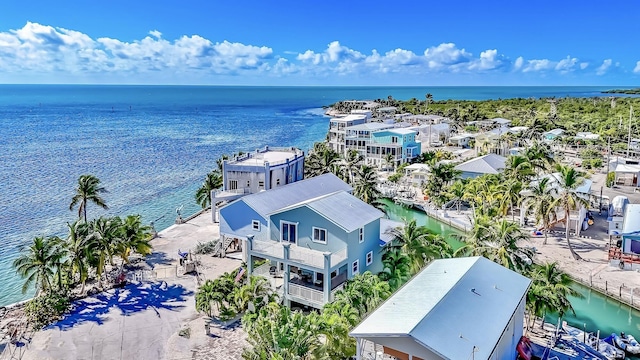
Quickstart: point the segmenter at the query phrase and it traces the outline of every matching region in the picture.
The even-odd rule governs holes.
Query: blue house
[[[293,302],[318,308],[331,301],[336,291],[340,290],[347,279],[367,270],[376,273],[382,270],[380,246],[381,242],[380,220],[384,216],[382,212],[351,195],[352,188],[332,174],[326,174],[267,191],[242,197],[220,209],[220,233],[222,242],[237,238],[242,243],[243,259],[248,263],[248,274],[265,276],[281,291],[287,305]]]
[[[394,166],[409,162],[421,154],[421,143],[416,141],[417,131],[404,128],[393,128],[393,129],[379,130],[371,133],[371,139],[370,143],[366,144],[366,161],[371,164],[381,167],[385,165],[387,155],[392,154],[392,161]]]

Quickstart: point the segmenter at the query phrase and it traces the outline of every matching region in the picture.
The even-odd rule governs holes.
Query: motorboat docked
[[[640,355],[640,345],[632,335],[621,332],[620,335],[613,333],[608,337],[604,339],[607,343],[614,345],[628,354],[635,355]]]
[[[548,346],[537,344],[532,342],[526,336],[522,336],[516,348],[518,355],[518,359],[525,360],[579,360],[609,360],[604,355],[596,351],[585,344],[573,338],[564,338],[560,337],[555,340],[553,346]]]
[[[604,340],[599,338],[599,331],[597,336],[592,333],[587,333],[577,328],[568,325],[566,321],[563,321],[562,326],[562,332],[568,336],[572,337],[579,341],[584,343],[596,351],[602,354],[610,360],[625,359],[625,352]]]

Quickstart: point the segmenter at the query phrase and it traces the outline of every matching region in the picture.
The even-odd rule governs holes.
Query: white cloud
[[[582,62],[581,64],[580,62],[580,66],[579,64],[581,70],[585,70],[589,65],[589,63],[587,62]]]
[[[636,64],[636,65],[633,71],[635,73],[640,73],[640,62],[639,60]]]
[[[518,70],[521,69],[524,63],[524,58],[521,56],[515,60],[513,68],[514,70]]]
[[[527,60],[525,65],[522,71],[525,72],[533,72],[549,70],[554,68],[555,66],[554,62],[551,61],[547,59],[543,59],[539,60]]]
[[[556,70],[562,73],[565,73],[573,71],[578,62],[578,58],[572,58],[568,55],[566,58],[559,61],[555,66],[555,70]]]
[[[149,31],[149,35],[154,36],[152,37],[158,38],[158,39],[162,37],[162,33],[160,31],[156,30],[151,30],[153,31]]]
[[[611,66],[612,64],[612,59],[607,59],[603,61],[602,65],[599,66],[596,70],[596,74],[600,76],[600,75],[604,75]]]

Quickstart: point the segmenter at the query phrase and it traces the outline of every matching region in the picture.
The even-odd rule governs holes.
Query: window
[[[373,261],[373,251],[371,251],[366,254],[366,265],[369,266]]]
[[[364,228],[360,228],[359,231],[359,243],[363,243],[364,241]]]
[[[280,185],[280,181],[279,177],[276,181],[276,185],[279,186]]]
[[[238,188],[238,184],[237,180],[229,180],[229,190],[237,190]]]
[[[325,229],[313,227],[313,239],[311,239],[315,242],[326,244],[327,236],[327,230]]]
[[[297,243],[297,223],[293,223],[284,221],[281,221],[281,241],[286,242],[295,243],[293,244]]]
[[[338,270],[334,270],[331,274],[331,278],[333,279],[334,278],[338,275]]]
[[[355,260],[352,265],[352,275],[357,275],[359,272],[359,260]]]
[[[250,187],[250,180],[247,180],[247,185],[246,186],[247,188]]]
[[[253,220],[252,223],[252,229],[255,231],[260,231],[260,222],[257,220]]]
[[[394,136],[391,137],[391,142],[393,143],[397,143],[398,141],[398,137]]]
[[[264,186],[264,181],[259,181],[258,186],[259,188],[263,188]]]

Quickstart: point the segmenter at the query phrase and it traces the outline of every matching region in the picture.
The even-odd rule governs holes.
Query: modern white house
[[[506,158],[496,154],[489,154],[466,161],[454,167],[455,169],[461,172],[461,179],[474,178],[487,174],[498,174],[504,170],[506,162]]]
[[[416,163],[408,166],[404,168],[405,175],[413,185],[418,186],[422,186],[423,183],[427,181],[431,171],[429,165],[420,163]]]
[[[225,206],[220,209],[220,243],[242,242],[242,258],[247,264],[247,274],[266,276],[282,295],[287,306],[292,302],[320,309],[327,302],[332,301],[334,294],[342,288],[345,281],[364,271],[378,272],[383,271],[380,248],[385,242],[381,235],[388,229],[381,229],[381,219],[385,216],[381,211],[351,195],[352,188],[333,174],[326,174],[270,190],[245,196]]]
[[[267,146],[222,162],[223,189],[213,190],[211,196],[214,209],[212,213],[213,221],[218,223],[218,214],[215,204],[224,201],[231,201],[243,196],[274,188],[298,181],[303,179],[304,173],[304,152],[294,147],[286,148],[279,148]]]
[[[356,359],[372,359],[381,353],[399,360],[464,359],[481,359],[514,360],[516,356],[516,346],[522,335],[526,297],[531,280],[483,257],[467,257],[435,260],[415,276],[351,331],[350,335],[356,339],[357,348]]]
[[[350,114],[343,117],[335,117],[330,119],[329,131],[328,134],[330,148],[341,154],[345,154],[345,148],[346,128],[354,125],[363,124],[367,121],[367,114]]]
[[[417,157],[421,154],[421,143],[416,140],[417,131],[406,128],[393,128],[389,129],[376,131],[371,133],[371,141],[366,147],[365,161],[370,164],[380,167],[386,166],[387,158],[391,154],[391,165],[394,166],[409,162]]]

